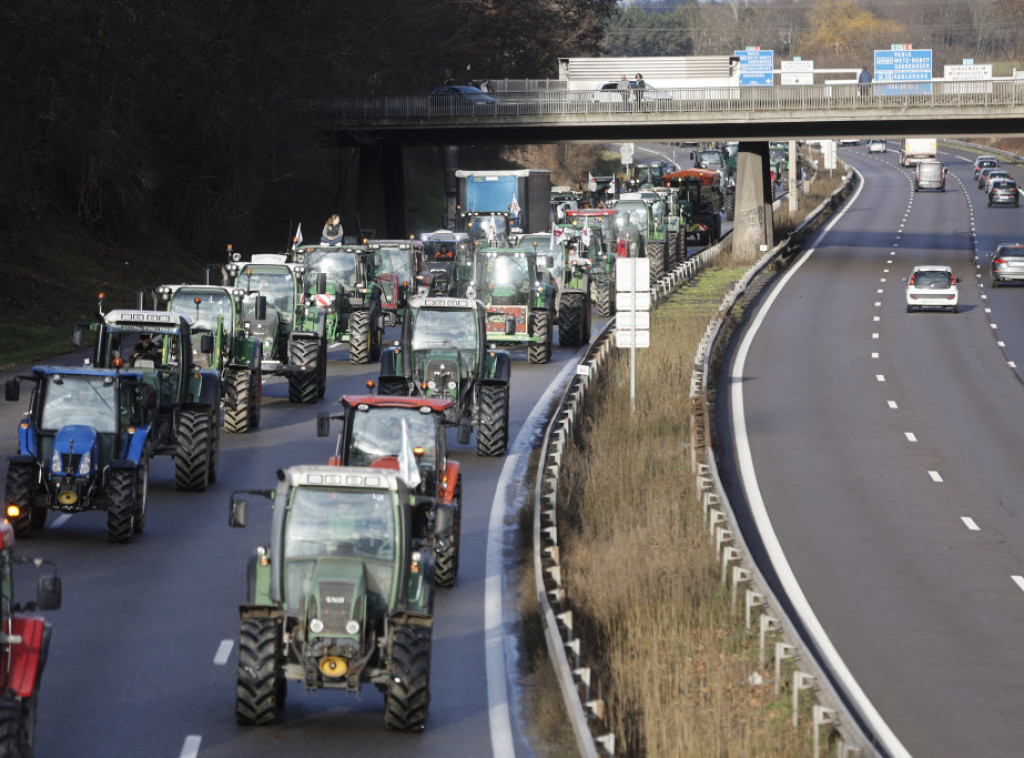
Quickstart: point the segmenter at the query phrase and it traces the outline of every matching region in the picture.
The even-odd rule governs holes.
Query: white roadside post
[[[617,258],[616,263],[616,346],[620,348],[630,347],[630,379],[631,413],[635,413],[636,376],[635,357],[637,348],[648,348],[650,344],[650,322],[651,294],[649,284],[649,260],[645,258]],[[638,290],[639,282],[643,282],[644,290]]]

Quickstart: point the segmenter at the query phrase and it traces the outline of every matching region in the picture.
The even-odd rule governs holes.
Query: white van
[[[916,164],[915,169],[914,182],[915,192],[924,189],[938,190],[944,192],[945,188],[946,171],[942,162],[937,160],[922,160]]]

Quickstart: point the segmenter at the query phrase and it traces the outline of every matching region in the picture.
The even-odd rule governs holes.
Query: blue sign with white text
[[[874,93],[886,95],[919,94],[930,94],[932,74],[932,50],[875,50],[874,55]],[[879,87],[878,82],[884,83]]]
[[[773,62],[774,50],[765,50],[749,49],[745,50],[734,51],[735,55],[739,57],[739,86],[771,86],[773,82]]]

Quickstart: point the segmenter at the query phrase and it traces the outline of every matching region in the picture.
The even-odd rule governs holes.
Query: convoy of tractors
[[[49,512],[104,511],[108,542],[127,543],[145,530],[151,458],[171,455],[176,489],[200,492],[216,481],[221,433],[253,433],[260,425],[263,382],[274,375],[285,378],[289,403],[314,405],[326,395],[330,346],[346,345],[351,364],[380,363],[369,394],[341,396],[341,411],[316,416],[320,437],[340,426],[335,447],[320,460],[278,471],[274,488],[231,493],[229,524],[245,527],[250,498],[263,498],[273,505],[271,535],[248,562],[248,596],[241,607],[235,712],[239,725],[264,725],[279,718],[291,679],[308,690],[335,689],[356,693],[369,682],[385,695],[385,726],[400,731],[421,731],[427,721],[434,589],[454,586],[459,568],[463,481],[447,446],[447,429],[454,427],[459,445],[474,443],[479,456],[503,456],[508,447],[512,363],[521,348],[532,365],[550,361],[556,330],[560,346],[575,348],[590,342],[592,315],[614,316],[616,258],[647,256],[655,279],[686,258],[690,239],[711,243],[721,234],[714,194],[722,192],[718,171],[695,169],[673,172],[646,165],[643,183],[595,208],[570,189],[552,192],[551,232],[522,229],[503,210],[464,213],[456,230],[441,229],[411,240],[329,240],[245,259],[229,246],[220,282],[160,284],[139,293],[137,306],[107,310],[101,295],[96,320],[72,327],[72,347],[91,347],[91,357],[78,367],[40,365],[6,383],[7,401],[29,400],[18,430],[18,453],[9,456],[0,540],[4,685],[0,694],[0,755],[29,755],[34,741],[36,691],[50,641],[50,626],[35,611],[60,607],[60,584],[56,574],[39,579],[38,600],[23,612],[10,602],[13,563],[46,563],[12,557],[13,541],[45,529]],[[386,328],[401,328],[398,340],[385,341]],[[532,174],[509,179],[525,186]]]

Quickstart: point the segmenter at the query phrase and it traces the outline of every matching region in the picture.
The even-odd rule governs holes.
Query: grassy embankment
[[[577,445],[568,452],[563,467],[560,520],[562,574],[592,677],[592,696],[606,699],[608,725],[617,736],[617,754],[635,756],[802,756],[811,752],[809,701],[802,697],[800,726],[792,727],[791,694],[784,679],[781,695],[775,696],[772,664],[760,668],[757,636],[746,632],[742,616],[734,616],[707,530],[689,462],[689,383],[697,346],[722,299],[746,270],[725,253],[716,264],[678,291],[652,314],[652,349],[637,351],[637,413],[629,415],[629,353],[615,354],[603,373],[603,382],[589,394]],[[564,729],[555,702],[540,699],[535,710],[553,755],[571,755],[572,749],[554,740]],[[841,183],[837,176],[818,179],[801,202],[803,216]],[[775,214],[777,240],[796,225],[785,209]],[[533,657],[534,673],[543,678],[547,663],[541,643]]]

